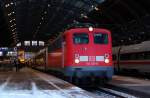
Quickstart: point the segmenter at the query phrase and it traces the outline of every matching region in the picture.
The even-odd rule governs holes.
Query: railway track
[[[105,87],[98,87],[96,88],[92,88],[88,89],[90,88],[86,89],[87,90],[92,93],[99,96],[101,97],[99,98],[103,97],[101,98],[140,98],[133,95],[129,94],[116,90]]]

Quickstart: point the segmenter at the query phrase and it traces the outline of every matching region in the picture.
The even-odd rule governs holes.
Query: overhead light
[[[26,46],[30,46],[30,41],[24,41],[24,45]]]
[[[16,12],[12,12],[7,15],[9,16],[15,13]]]
[[[48,4],[48,8],[49,7],[52,5]]]
[[[12,28],[14,25],[11,25]]]
[[[94,5],[92,5],[92,8],[94,8]]]
[[[11,33],[14,34],[16,34],[16,32]]]
[[[15,3],[11,2],[10,4],[13,5]]]
[[[6,8],[10,6],[11,5],[7,4],[5,6]]]
[[[82,17],[87,18],[89,17],[85,15],[85,16]]]
[[[46,10],[44,13],[45,14],[47,14]]]
[[[1,50],[0,52],[0,56],[3,56],[3,52]]]
[[[84,16],[83,12],[81,15],[82,16]]]
[[[12,27],[16,25],[16,24],[12,25],[10,26]]]
[[[17,30],[15,29],[11,30],[13,31]]]
[[[97,7],[93,8],[97,11],[99,11],[99,8]]]
[[[17,46],[21,46],[21,42],[17,43],[16,47]]]
[[[32,46],[37,46],[37,41],[32,41]]]
[[[7,15],[10,16],[12,14],[10,13]]]
[[[13,19],[8,22],[16,21],[15,20],[15,19]]]
[[[39,46],[44,46],[44,41],[39,41]]]

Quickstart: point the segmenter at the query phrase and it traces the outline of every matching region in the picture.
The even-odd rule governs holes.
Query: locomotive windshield
[[[108,34],[99,33],[95,33],[94,36],[94,43],[97,44],[108,44]]]
[[[80,34],[76,33],[73,35],[73,38],[74,44],[88,44],[89,42],[89,37],[87,33],[78,33]]]

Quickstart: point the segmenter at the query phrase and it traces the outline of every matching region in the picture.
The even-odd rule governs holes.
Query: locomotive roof
[[[74,28],[72,29],[67,30],[63,33],[67,34],[65,33],[76,32],[76,33],[83,32],[88,32],[89,30],[89,28]],[[110,33],[110,31],[106,29],[102,28],[93,28],[94,30],[94,32],[96,32],[100,30],[102,32],[104,32],[107,33],[105,32]]]

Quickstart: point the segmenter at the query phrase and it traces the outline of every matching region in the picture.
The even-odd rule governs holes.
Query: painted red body
[[[86,69],[86,71],[91,69],[91,71],[93,70],[94,72],[96,68],[100,68],[100,70],[98,71],[105,71],[106,70],[107,73],[107,71],[111,70],[110,73],[111,71],[109,78],[113,77],[112,76],[113,71],[112,56],[112,48],[111,39],[111,35],[110,31],[103,29],[96,29],[95,27],[93,31],[89,31],[89,29],[87,28],[77,28],[79,29],[74,29],[68,30],[64,33],[63,38],[64,38],[61,44],[62,44],[62,48],[59,48],[52,51],[49,51],[48,56],[48,62],[47,66],[48,68],[63,69],[70,67],[73,68],[81,68],[83,72],[85,67]],[[74,44],[74,42],[73,38],[74,34],[79,34],[81,33],[87,33],[89,38],[89,40],[88,44]],[[93,34],[95,33],[99,33],[106,34],[108,35],[108,43],[106,44],[95,44],[94,42],[94,38]],[[109,59],[109,63],[105,63],[105,60],[106,58]],[[79,61],[79,63],[75,63],[75,59],[78,59]],[[106,69],[104,70],[103,69],[104,66]],[[106,66],[107,66],[109,70],[107,70]],[[110,66],[111,69],[109,69]],[[97,75],[98,73],[98,72],[96,73]],[[95,69],[93,69],[94,67]],[[68,70],[67,72],[69,72]]]
[[[66,37],[65,42],[64,49],[61,48],[54,51],[49,52],[48,57],[48,66],[53,67],[59,67],[61,68],[69,66],[76,66],[74,67],[81,66],[112,66],[112,50],[111,39],[111,35],[109,31],[104,29],[94,29],[94,31],[92,32],[89,31],[88,28],[83,28],[85,29],[73,29],[69,30],[64,33],[65,39]],[[73,34],[76,33],[84,33],[82,32],[87,32],[89,35],[89,39],[90,39],[88,44],[76,44],[78,45],[73,44]],[[93,40],[93,32],[101,33],[105,33],[108,34],[108,44],[98,45],[100,44],[94,44]],[[74,62],[76,53],[77,54],[80,56],[91,56],[92,61],[91,59],[90,61],[90,57],[89,57],[87,62],[81,62],[77,64]],[[105,56],[105,54],[109,54],[109,63],[106,64],[104,61],[99,61],[101,62],[96,61],[96,56]]]

